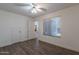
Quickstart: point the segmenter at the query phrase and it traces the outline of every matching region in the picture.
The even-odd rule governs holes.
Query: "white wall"
[[[29,27],[28,22],[31,22],[32,18],[30,18],[26,16],[22,16],[23,15],[15,14],[15,13],[7,12],[7,11],[2,11],[2,10],[0,10],[0,47],[5,46],[16,42],[23,41],[29,39],[29,37],[31,37],[31,38],[35,38],[32,36],[33,35],[33,32],[31,32],[32,33],[32,35],[29,35],[28,32],[30,32],[32,29],[31,29],[32,27]],[[28,37],[28,36],[30,36]],[[30,29],[30,30],[29,30]]]
[[[66,48],[77,51],[79,52],[79,5],[75,6],[68,8],[55,12],[54,12],[50,14],[35,18],[35,19],[39,21],[39,32],[40,34],[39,39],[46,42],[60,46]],[[60,16],[61,17],[61,21],[62,25],[61,23],[61,29],[62,33],[60,34],[62,34],[61,38],[59,38],[48,36],[44,36],[43,33],[43,22],[45,19],[49,19],[55,16]]]

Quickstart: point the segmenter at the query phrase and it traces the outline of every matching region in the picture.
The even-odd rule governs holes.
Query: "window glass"
[[[61,36],[60,25],[60,17],[55,17],[50,20],[45,20],[44,23],[43,29],[44,35],[55,36]]]

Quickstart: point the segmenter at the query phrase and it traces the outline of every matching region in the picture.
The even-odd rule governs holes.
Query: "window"
[[[35,29],[33,30],[38,31],[38,21],[36,21],[34,22],[35,28]]]
[[[55,36],[56,37],[60,37],[61,36],[60,25],[60,17],[55,17],[49,20],[45,20],[44,23],[43,29],[44,35]]]

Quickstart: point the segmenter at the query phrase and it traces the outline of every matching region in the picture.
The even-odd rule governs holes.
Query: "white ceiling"
[[[0,9],[3,10],[16,13],[27,16],[35,17],[43,15],[49,13],[57,11],[64,8],[70,7],[75,5],[79,5],[78,4],[70,3],[35,3],[37,4],[41,7],[45,8],[46,9],[48,10],[44,12],[39,12],[35,14],[34,14],[30,12],[29,11],[26,7],[27,6],[16,6],[16,4],[14,3],[0,3]]]

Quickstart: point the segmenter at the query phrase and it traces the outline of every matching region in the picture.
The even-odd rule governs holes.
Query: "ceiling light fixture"
[[[37,11],[35,7],[34,6],[31,12],[33,13],[37,13]]]
[[[32,13],[37,13],[36,9],[34,9],[33,8]]]
[[[30,3],[26,4],[16,4],[16,6],[24,6],[22,8],[26,9],[32,13],[34,14],[35,13],[36,14],[38,12],[43,12],[47,11],[47,9],[43,7],[42,7],[38,4],[33,3]]]
[[[31,12],[36,14],[39,10],[40,13],[42,10],[38,8],[40,7],[33,3],[31,5],[33,9],[32,10]]]

